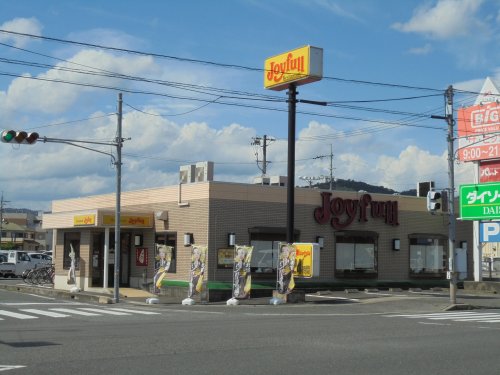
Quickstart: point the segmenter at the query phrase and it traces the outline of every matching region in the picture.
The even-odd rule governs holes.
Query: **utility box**
[[[459,281],[460,280],[465,280],[467,277],[467,250],[462,248],[456,248],[455,251],[455,262],[456,268],[455,272],[457,272]]]

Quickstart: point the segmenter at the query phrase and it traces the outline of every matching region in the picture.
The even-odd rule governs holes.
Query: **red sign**
[[[494,160],[492,161],[486,161],[480,162],[479,171],[479,183],[496,182],[500,182],[500,160]]]
[[[473,161],[500,158],[500,136],[496,133],[500,132],[500,105],[495,102],[486,104],[473,106],[466,108],[459,109],[457,118],[458,122],[459,147],[458,158],[463,161]]]
[[[148,249],[146,248],[136,248],[136,266],[148,266]]]
[[[338,230],[346,228],[358,217],[358,221],[363,222],[368,221],[368,208],[370,209],[371,217],[384,219],[386,224],[394,226],[398,226],[398,201],[373,201],[371,195],[367,194],[363,194],[358,200],[348,199],[343,199],[339,197],[331,198],[332,193],[326,192],[321,192],[322,206],[314,209],[314,217],[317,223],[324,224],[330,221],[332,227]]]

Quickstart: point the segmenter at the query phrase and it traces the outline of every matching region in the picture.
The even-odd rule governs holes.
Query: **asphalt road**
[[[149,373],[184,374],[378,374],[473,374],[495,374],[500,372],[498,357],[500,326],[500,309],[443,312],[397,308],[406,302],[390,303],[335,303],[227,306],[220,304],[186,306],[178,305],[138,305],[130,304],[94,305],[0,290],[0,370],[14,374],[145,374]],[[415,299],[405,300],[413,305]]]

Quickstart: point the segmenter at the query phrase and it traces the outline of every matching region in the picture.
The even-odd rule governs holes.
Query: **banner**
[[[242,246],[236,245],[235,250],[233,270],[233,297],[239,299],[249,298],[251,287],[251,261],[253,246]]]
[[[155,249],[155,274],[153,280],[153,291],[155,294],[159,294],[162,281],[169,269],[171,264],[172,255],[173,247],[160,244],[156,244]]]
[[[201,293],[204,279],[205,264],[206,260],[207,246],[192,245],[191,265],[190,280],[189,288],[188,297],[191,298],[195,295]]]
[[[295,286],[293,274],[294,269],[295,265],[296,253],[296,248],[293,244],[280,243],[279,261],[278,268],[278,293],[283,294],[287,294],[291,293]]]

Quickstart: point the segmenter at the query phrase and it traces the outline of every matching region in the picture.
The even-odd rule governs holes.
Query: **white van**
[[[36,252],[29,252],[28,254],[31,260],[31,268],[37,268],[41,266],[48,265],[52,264],[52,257],[48,255],[42,253]]]
[[[23,272],[27,269],[34,268],[31,262],[31,258],[26,251],[18,250],[0,250],[0,253],[7,255],[7,262],[15,264],[15,276],[22,276]]]

